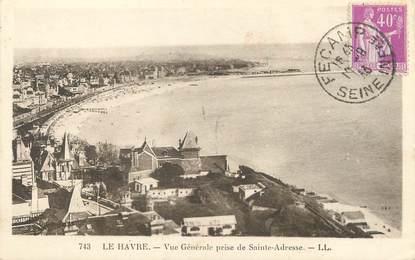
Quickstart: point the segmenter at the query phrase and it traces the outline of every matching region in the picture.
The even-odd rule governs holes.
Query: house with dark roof
[[[42,146],[40,154],[35,164],[35,170],[38,176],[44,181],[51,181],[56,180],[56,169],[57,165],[56,160],[53,154],[49,151],[45,149],[45,146]]]
[[[271,193],[269,189],[266,189],[261,192],[262,193],[258,192],[246,199],[246,202],[249,206],[251,211],[277,210],[276,205],[274,194]]]
[[[140,212],[122,212],[115,214],[109,214],[97,216],[93,216],[88,218],[79,225],[78,234],[83,235],[97,235],[126,236],[124,235],[133,236],[151,236],[151,220]]]
[[[129,174],[128,179],[130,183],[139,178],[148,177],[158,166],[156,155],[153,150],[148,144],[145,139],[143,144],[139,147],[130,149],[128,153],[123,151],[122,154],[120,151],[120,156],[128,156],[127,162],[129,162],[130,166]],[[122,162],[126,157],[121,157]]]
[[[164,235],[180,235],[180,226],[171,220],[166,220],[163,218],[155,211],[145,212],[133,211],[121,208],[120,206],[120,210],[115,210],[107,214],[96,216],[91,216],[79,222],[72,229],[77,231],[72,234],[87,235],[106,235],[139,236]]]
[[[137,179],[149,177],[157,168],[162,166],[167,163],[178,165],[182,168],[185,175],[196,175],[202,172],[207,172],[224,173],[227,168],[226,155],[216,156],[200,156],[199,153],[201,149],[198,143],[198,137],[191,131],[187,131],[183,139],[179,139],[179,144],[177,148],[172,146],[152,147],[145,140],[141,146],[137,148],[134,147],[121,149],[120,152],[120,159],[124,166],[125,167],[129,168],[129,182],[132,182]]]
[[[180,235],[180,226],[177,225],[174,221],[170,220],[166,220],[155,211],[148,211],[141,213],[145,216],[150,220],[151,234],[152,235],[160,235],[164,234],[173,235]]]

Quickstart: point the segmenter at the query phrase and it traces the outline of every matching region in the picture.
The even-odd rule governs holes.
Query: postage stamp
[[[379,32],[382,32],[391,44],[396,60],[396,73],[407,73],[407,42],[406,21],[407,9],[406,5],[394,5],[390,4],[386,5],[376,5],[354,4],[352,6],[352,22],[363,23],[372,27],[375,29],[365,31],[365,33],[356,38],[353,42],[354,51],[355,50],[359,49],[365,53],[364,57],[359,55],[353,55],[357,58],[353,60],[353,66],[358,67],[364,65],[374,70],[379,70],[379,52],[384,52],[369,42],[378,37]]]
[[[321,39],[317,46],[315,53],[314,64],[315,74],[320,85],[325,91],[328,94],[337,100],[347,103],[363,103],[375,98],[385,91],[390,84],[394,77],[396,69],[396,59],[390,42],[386,35],[375,27],[364,23],[350,22],[337,25],[330,29]],[[365,62],[352,62],[356,60],[367,61],[370,54],[367,50],[375,51],[376,61],[375,67]],[[369,32],[376,36],[365,42],[366,46],[353,45]]]

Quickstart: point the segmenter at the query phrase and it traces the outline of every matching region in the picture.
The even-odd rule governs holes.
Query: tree
[[[98,150],[97,154],[98,160],[100,163],[109,164],[115,164],[118,160],[118,154],[116,146],[107,142],[103,143],[99,142],[101,143],[98,143]]]
[[[98,157],[97,150],[95,145],[88,145],[84,148],[85,150],[85,154],[87,161],[93,164],[95,164]]]
[[[163,186],[169,185],[177,183],[178,179],[180,178],[179,176],[184,174],[184,171],[182,167],[178,165],[170,163],[165,163],[159,168],[154,171],[150,176],[158,180],[160,185]]]

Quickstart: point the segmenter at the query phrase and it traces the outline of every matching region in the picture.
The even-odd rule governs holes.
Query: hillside
[[[226,215],[231,214],[235,215],[238,223],[237,230],[237,234],[248,236],[279,236],[332,237],[341,236],[317,216],[305,208],[296,206],[295,202],[301,199],[296,194],[292,192],[289,186],[277,180],[269,180],[264,174],[258,173],[247,167],[241,167],[242,172],[246,177],[243,182],[260,182],[266,186],[265,191],[260,200],[262,204],[274,208],[271,210],[251,210],[250,207],[239,198],[237,193],[232,193],[232,184],[235,184],[238,180],[218,174],[210,174],[205,177],[201,177],[196,180],[192,180],[191,186],[197,188],[195,195],[189,198],[179,199],[172,204],[168,203],[160,204],[154,208],[160,215],[167,219],[173,219],[177,224],[181,222],[183,218],[190,217],[221,215]],[[184,186],[190,187],[189,183]]]

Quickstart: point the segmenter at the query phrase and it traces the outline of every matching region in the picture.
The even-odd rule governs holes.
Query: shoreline
[[[194,83],[197,87],[198,82],[209,80],[221,79],[244,78],[239,75],[232,75],[228,76],[223,76],[215,77],[211,76],[191,77],[156,80],[150,82],[139,86],[138,83],[120,87],[94,96],[76,105],[80,107],[81,111],[76,114],[77,122],[68,127],[64,125],[63,121],[73,116],[73,108],[69,108],[62,111],[59,114],[48,127],[50,127],[49,131],[53,135],[58,134],[58,140],[61,135],[62,127],[66,131],[74,135],[78,135],[83,123],[90,117],[97,116],[95,113],[81,110],[84,108],[105,108],[111,111],[111,108],[127,104],[131,102],[142,100],[144,98],[163,94],[169,91],[186,87],[191,87]],[[382,218],[375,215],[370,209],[358,206],[348,205],[353,203],[341,203],[345,200],[339,199],[338,203],[340,207],[363,211],[368,223],[371,227],[382,228],[382,232],[391,237],[399,237],[401,232],[400,230],[387,223]],[[389,228],[392,232],[386,232]],[[274,176],[267,174],[272,177]]]
[[[100,93],[72,106],[60,111],[53,116],[42,125],[41,130],[43,132],[55,136],[56,128],[60,128],[62,125],[61,121],[72,117],[74,108],[77,107],[81,110],[75,114],[81,119],[74,124],[70,126],[68,131],[68,126],[65,127],[65,131],[75,135],[77,135],[81,126],[90,116],[94,116],[94,112],[88,112],[84,109],[103,109],[110,110],[115,107],[156,95],[160,95],[172,90],[182,88],[203,81],[209,80],[235,78],[240,76],[222,76],[218,77],[210,76],[188,76],[184,77],[166,78],[158,80],[145,81],[138,83],[131,83],[127,85],[117,87],[104,92]],[[63,133],[58,133],[58,137],[63,135]]]

